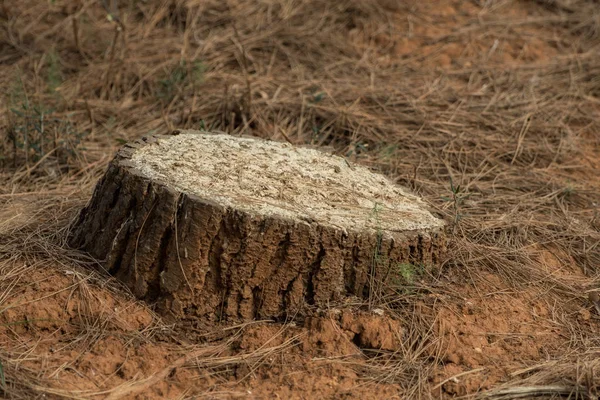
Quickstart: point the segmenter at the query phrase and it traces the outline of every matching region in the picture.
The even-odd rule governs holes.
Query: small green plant
[[[314,93],[309,101],[310,103],[315,104],[320,103],[325,97],[326,96],[324,92],[316,92],[318,93]]]
[[[401,263],[396,265],[392,268],[391,275],[391,282],[393,290],[400,294],[412,294],[414,291],[414,285],[417,280],[423,276],[425,270],[424,266],[420,264],[416,265],[411,263]]]
[[[192,65],[191,74],[191,79],[193,83],[198,84],[202,83],[204,81],[205,75],[207,69],[205,64],[198,60],[195,60]]]
[[[309,88],[308,87],[309,94],[308,101],[309,105],[313,104],[317,104],[321,102],[325,99],[327,95],[326,92],[322,91],[320,87],[316,85]]]
[[[450,178],[450,184],[451,196],[441,196],[442,200],[449,202],[452,202],[453,212],[453,222],[455,227],[464,216],[461,212],[461,208],[464,202],[470,195],[463,192],[461,192],[461,185],[454,185],[452,178]]]
[[[311,144],[316,144],[320,142],[324,134],[323,133],[321,129],[322,129],[320,125],[313,125],[311,129],[312,131],[311,140]]]
[[[560,191],[559,196],[559,197],[568,201],[571,197],[575,195],[577,190],[576,189],[573,185],[571,181],[569,181],[571,180],[567,181],[567,185]]]
[[[31,99],[26,90],[22,77],[18,74],[15,86],[9,95],[8,126],[4,140],[0,140],[0,147],[9,146],[3,149],[4,161],[8,158],[7,154],[12,153],[13,166],[16,167],[23,164],[27,166],[48,157],[58,160],[60,166],[67,166],[69,162],[76,154],[77,150],[86,134],[76,131],[68,118],[59,118],[53,109]]]
[[[418,275],[417,267],[412,264],[408,263],[402,263],[397,265],[399,275],[403,280],[405,282],[409,284],[413,284],[417,275]]]
[[[156,95],[159,99],[168,103],[172,101],[179,92],[189,85],[197,85],[203,82],[206,70],[206,66],[198,60],[197,60],[189,65],[184,61],[183,61],[170,71],[167,74],[163,79],[159,80],[157,89],[156,90]]]
[[[48,53],[47,60],[47,75],[46,77],[48,89],[51,93],[56,93],[56,89],[61,85],[63,81],[61,69],[59,55],[53,50]]]
[[[385,160],[388,160],[393,158],[395,153],[398,149],[398,145],[394,144],[393,144],[383,147],[380,151],[380,157]]]

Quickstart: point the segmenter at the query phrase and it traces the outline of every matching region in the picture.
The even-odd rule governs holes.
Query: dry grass
[[[592,398],[598,395],[598,315],[581,325],[576,310],[587,307],[585,292],[600,287],[600,181],[597,177],[600,121],[600,11],[594,1],[524,1],[517,4],[531,15],[508,17],[513,1],[476,2],[478,17],[430,15],[415,4],[378,1],[329,2],[316,0],[259,2],[174,0],[101,2],[41,1],[27,0],[16,5],[0,2],[0,85],[4,93],[0,141],[0,315],[15,305],[33,283],[27,278],[45,267],[72,280],[65,290],[78,296],[82,309],[58,325],[77,353],[112,334],[125,338],[127,343],[167,343],[177,349],[177,335],[157,318],[144,332],[129,329],[111,312],[94,315],[95,288],[106,288],[126,304],[135,304],[117,283],[87,268],[94,262],[64,245],[69,222],[88,197],[94,184],[119,143],[152,132],[163,132],[175,128],[208,128],[306,144],[333,146],[338,153],[381,170],[423,196],[450,224],[452,258],[426,282],[397,298],[385,300],[388,309],[407,320],[406,348],[394,354],[379,353],[356,367],[366,380],[398,384],[408,397],[435,395],[430,379],[442,361],[444,342],[436,327],[436,310],[463,298],[452,285],[459,282],[491,290],[483,272],[497,276],[515,295],[533,288],[553,310],[551,322],[565,334],[562,353],[506,377],[504,386],[479,394],[493,399],[535,395]],[[114,387],[105,384],[93,391],[58,390],[51,382],[54,371],[47,365],[27,366],[38,354],[32,344],[0,349],[5,380],[4,395],[9,398],[33,398],[42,394],[75,398],[128,395],[163,378],[182,365],[221,372],[224,365],[259,361],[272,352],[283,352],[292,342],[244,355],[222,354],[236,335],[231,332],[182,358],[170,358],[159,373]],[[549,250],[565,261],[574,260],[580,274],[550,274],[539,254]],[[525,43],[533,37],[552,55],[525,52],[526,45],[511,53],[510,43]],[[397,41],[412,40],[413,50],[402,58],[395,53]],[[440,57],[458,46],[457,62],[441,67]],[[213,390],[213,397],[235,396],[237,392]],[[22,334],[10,327],[3,331],[14,338]]]

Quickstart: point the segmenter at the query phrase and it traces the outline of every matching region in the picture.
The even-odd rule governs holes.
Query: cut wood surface
[[[137,297],[156,303],[162,313],[180,319],[247,319],[285,316],[304,312],[308,307],[331,305],[351,297],[366,298],[373,294],[374,283],[393,277],[398,265],[409,264],[424,266],[440,263],[445,247],[442,222],[427,211],[421,200],[382,176],[359,165],[352,165],[343,158],[316,150],[273,141],[208,132],[178,131],[175,136],[152,135],[124,146],[110,164],[107,172],[97,185],[92,198],[73,225],[70,244],[86,251],[99,260],[105,269],[129,286]]]

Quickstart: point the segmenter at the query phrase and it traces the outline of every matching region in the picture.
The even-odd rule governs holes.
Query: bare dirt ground
[[[0,394],[9,399],[58,398],[108,399],[267,398],[559,398],[597,399],[600,392],[600,305],[594,305],[594,291],[600,291],[600,179],[600,6],[592,0],[499,1],[410,1],[374,0],[331,2],[315,0],[232,1],[158,0],[135,1],[7,0],[0,2],[0,79],[2,116],[0,134]],[[167,324],[119,284],[98,270],[96,261],[65,245],[70,222],[91,195],[92,188],[120,144],[151,132],[163,133],[175,128],[214,129],[304,144],[333,146],[338,154],[381,171],[419,194],[447,221],[450,246],[447,262],[436,268],[408,272],[391,297],[378,298],[376,307],[350,301],[299,319],[183,327]]]

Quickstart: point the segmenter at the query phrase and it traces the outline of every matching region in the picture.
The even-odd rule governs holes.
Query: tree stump
[[[137,297],[156,303],[159,311],[179,319],[227,319],[234,320],[284,316],[301,313],[313,306],[327,306],[353,296],[367,298],[373,294],[374,284],[392,275],[398,265],[429,265],[439,263],[445,248],[442,222],[425,209],[420,199],[364,167],[350,164],[343,158],[312,149],[283,143],[217,133],[176,130],[172,136],[152,135],[126,145],[120,150],[97,185],[91,199],[72,226],[69,245],[86,251],[100,261],[107,271],[125,283]]]

